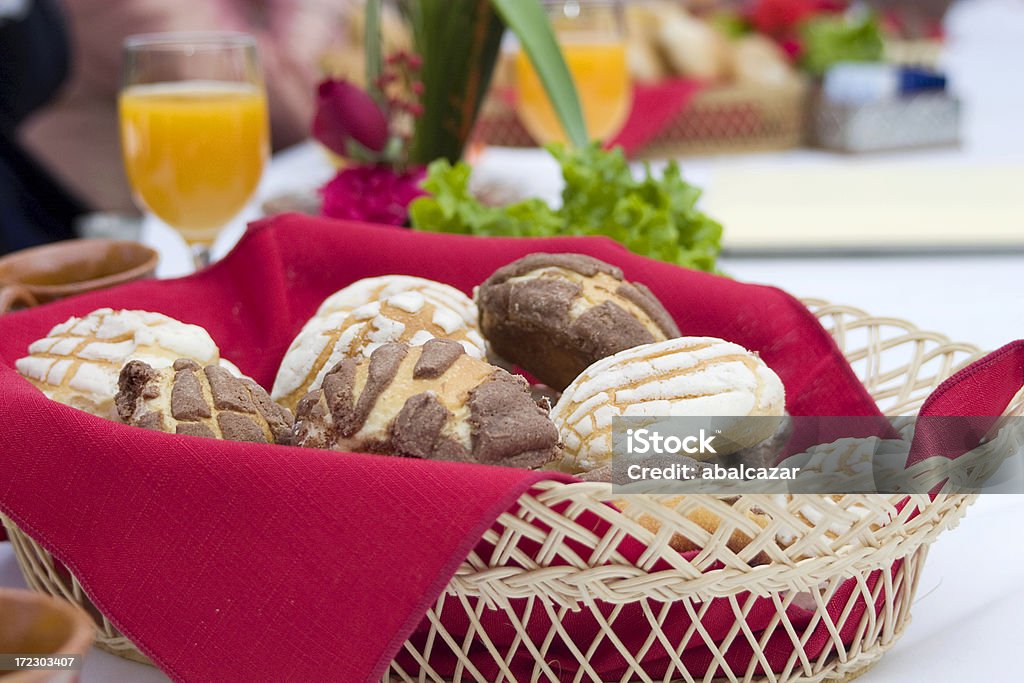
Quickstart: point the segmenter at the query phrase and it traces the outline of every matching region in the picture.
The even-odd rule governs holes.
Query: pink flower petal
[[[425,169],[419,168],[401,174],[386,166],[354,166],[341,171],[321,189],[323,200],[323,214],[330,217],[365,221],[400,226],[406,223],[408,215],[408,206],[414,199],[425,194],[420,185],[425,175]]]

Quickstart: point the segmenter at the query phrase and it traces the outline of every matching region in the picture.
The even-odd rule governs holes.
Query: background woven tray
[[[697,93],[684,109],[657,135],[634,155],[639,157],[662,158],[677,156],[781,150],[800,146],[805,136],[808,88],[802,85],[786,88],[772,88],[732,85],[710,87]],[[521,123],[506,94],[492,92],[485,101],[474,135],[475,140],[489,145],[515,147],[531,147],[537,144]]]

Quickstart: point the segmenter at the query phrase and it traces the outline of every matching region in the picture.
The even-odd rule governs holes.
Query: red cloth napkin
[[[621,146],[628,155],[633,155],[661,133],[689,104],[703,86],[701,82],[689,79],[670,79],[654,84],[635,83],[633,90],[633,101],[630,113],[622,129],[610,143],[608,147]]]
[[[973,447],[992,429],[1011,401],[1024,384],[1024,340],[1010,343],[960,371],[943,382],[922,405],[908,462],[911,466],[934,455],[955,458]]]
[[[0,508],[76,574],[97,606],[175,680],[377,680],[486,528],[543,474],[516,470],[225,442],[159,434],[112,423],[49,401],[11,369],[29,343],[66,318],[106,306],[155,310],[207,328],[229,360],[267,387],[292,337],[327,295],[358,278],[403,272],[448,282],[468,292],[496,268],[532,251],[579,251],[613,262],[659,295],[685,334],[722,336],[758,351],[785,381],[791,414],[878,415],[873,403],[823,329],[803,306],[781,291],[686,270],[633,255],[611,241],[597,238],[501,239],[438,235],[287,214],[256,224],[227,258],[200,274],[179,280],[139,282],[0,317]],[[728,609],[713,619],[732,620]]]

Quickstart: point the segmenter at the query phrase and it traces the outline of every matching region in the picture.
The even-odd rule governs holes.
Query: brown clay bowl
[[[65,241],[18,251],[0,258],[0,314],[11,308],[30,306],[153,276],[160,257],[154,250],[136,242],[105,239],[80,239]]]
[[[84,657],[92,644],[94,625],[92,621],[84,612],[67,602],[39,593],[29,591],[0,588],[0,653],[35,655],[65,655],[72,654]],[[44,670],[38,669],[9,672],[0,672],[0,680],[4,683],[64,683],[77,680],[79,672],[66,670]]]

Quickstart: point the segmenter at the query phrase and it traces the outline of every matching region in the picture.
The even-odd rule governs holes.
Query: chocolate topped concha
[[[480,314],[480,328],[496,354],[518,365],[554,389],[561,390],[593,362],[622,350],[679,336],[678,328],[664,307],[644,285],[626,281],[620,269],[587,255],[534,253],[498,269],[477,290],[476,299]]]
[[[203,365],[222,364],[238,375],[238,369],[221,359],[217,344],[202,327],[181,322],[159,313],[135,310],[113,310],[108,308],[96,310],[82,317],[73,317],[51,329],[47,336],[29,345],[29,355],[17,360],[15,364],[19,372],[52,399],[105,418],[117,420],[114,402],[120,370],[128,360],[141,360],[156,368],[168,367],[178,358],[190,358]]]
[[[120,372],[116,402],[118,414],[125,423],[144,428],[171,433],[246,442],[290,444],[293,420],[290,412],[272,401],[266,391],[251,379],[235,377],[219,366],[210,365],[203,367],[190,359],[178,359],[171,368],[156,369],[144,362],[131,360]]]
[[[560,449],[557,431],[545,411],[532,400],[526,381],[467,354],[461,343],[435,338],[418,347],[395,342],[380,346],[368,357],[344,358],[326,374],[321,389],[304,397],[297,408],[295,428],[295,445],[346,451],[534,468],[556,459]]]
[[[467,322],[463,314],[447,305],[443,300],[421,290],[400,291],[386,298],[363,305],[347,314],[343,311],[311,319],[296,338],[286,353],[271,392],[272,399],[293,410],[304,394],[319,388],[327,371],[344,358],[369,355],[385,343],[402,342],[416,346],[436,337],[450,339],[463,346],[468,353],[481,359],[485,354],[485,343],[472,321]]]

